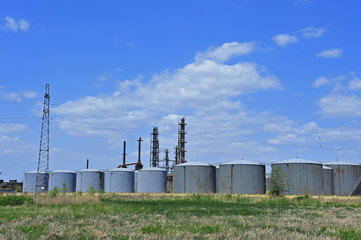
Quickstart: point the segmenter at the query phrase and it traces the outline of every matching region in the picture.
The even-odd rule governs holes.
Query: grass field
[[[31,196],[16,196],[24,199],[13,204],[14,199],[4,199],[10,196],[0,196],[0,239],[350,239],[361,239],[361,197],[314,197],[302,196],[290,198],[272,198],[268,196],[212,195],[191,194],[187,195],[157,194],[127,194],[111,195],[71,194],[69,195],[59,195],[53,198],[46,195],[40,196],[36,204],[32,202]]]

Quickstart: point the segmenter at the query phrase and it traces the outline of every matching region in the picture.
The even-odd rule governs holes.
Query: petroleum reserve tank
[[[335,193],[334,176],[334,171],[332,168],[325,166],[323,166],[323,174],[324,190],[323,195],[334,195]]]
[[[126,168],[114,168],[116,169],[112,169],[105,171],[104,178],[104,188],[105,192],[120,193],[126,193],[133,192],[134,190],[134,171]]]
[[[324,163],[324,165],[329,167],[333,169],[334,170],[334,174],[335,194],[338,195],[342,195],[346,196],[351,195],[353,189],[361,176],[361,165],[356,163],[346,162],[335,161],[333,162]]]
[[[94,169],[84,169],[79,171],[78,170],[76,177],[76,191],[86,192],[92,187],[97,191],[104,190],[104,180],[103,176],[104,174],[102,171]]]
[[[56,170],[51,172],[50,171],[49,180],[49,191],[50,191],[55,187],[57,187],[64,190],[64,185],[66,189],[65,193],[66,192],[75,192],[76,188],[76,172],[72,171],[64,170]]]
[[[216,170],[215,166],[208,164],[197,162],[188,162],[190,163],[185,163],[174,166],[173,173],[173,193],[216,193]]]
[[[37,172],[36,170],[32,171],[29,171],[24,173],[23,186],[23,192],[35,193],[36,186]],[[47,174],[43,172],[40,172],[39,175],[39,183],[42,183],[40,187],[39,192],[44,192],[48,190],[47,188],[46,190],[46,182],[48,181]]]
[[[283,161],[277,162],[272,164],[272,171],[277,167],[281,168],[284,173],[288,176],[291,184],[291,188],[286,194],[298,195],[302,195],[306,194],[311,195],[323,195],[323,173],[322,164],[314,161],[302,159],[291,159]]]
[[[162,193],[166,192],[167,182],[167,172],[165,169],[152,167],[151,168],[147,168],[139,170],[137,176],[137,192],[142,193]]]
[[[227,193],[231,194],[235,193],[242,194],[265,194],[266,189],[265,180],[265,166],[266,165],[250,161],[242,160],[234,161],[222,164],[220,164],[219,175],[220,182],[219,187],[219,193]]]

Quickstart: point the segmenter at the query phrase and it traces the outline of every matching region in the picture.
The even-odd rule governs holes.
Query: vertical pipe
[[[124,141],[123,144],[123,168],[127,167],[125,166],[126,162],[126,141]]]
[[[87,170],[89,167],[89,159],[87,159],[86,168]]]

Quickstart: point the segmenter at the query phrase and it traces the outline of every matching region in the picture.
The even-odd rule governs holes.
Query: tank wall
[[[188,166],[175,166],[173,171],[174,181],[174,193],[215,193],[216,189],[215,166],[198,166],[190,165]]]
[[[338,195],[342,195],[346,196],[350,195],[353,187],[354,187],[358,180],[361,176],[361,166],[355,165],[326,165],[334,170],[334,176],[335,194]]]
[[[215,175],[216,187],[216,193],[219,193],[219,167],[216,167],[215,171]]]
[[[67,191],[65,192],[75,192],[76,186],[76,173],[54,172],[49,174],[49,191],[51,191],[55,186],[61,189],[63,189],[64,183],[66,184]]]
[[[307,194],[312,195],[323,195],[323,178],[322,165],[314,164],[301,164],[303,163],[296,164],[288,163],[290,164],[283,163],[285,164],[278,164],[272,165],[272,170],[275,167],[280,167],[283,172],[287,174],[290,180],[291,186],[290,190],[285,194],[299,195],[303,195]]]
[[[332,169],[323,169],[323,176],[324,190],[323,195],[334,195],[335,193],[334,176],[334,170]]]
[[[109,171],[111,172],[105,172],[104,175],[104,191],[107,192],[118,193],[133,192],[134,190],[134,172],[128,171],[113,171],[115,172]]]
[[[252,165],[238,164],[230,165],[220,165],[220,177],[219,175],[220,180],[219,193],[228,193],[251,194],[265,194],[265,165]]]
[[[134,172],[134,192],[137,192],[138,182],[138,170]]]
[[[24,173],[23,186],[23,192],[35,193],[36,186],[36,182],[37,174],[36,172],[32,173]],[[39,174],[40,182],[41,182],[43,186],[40,190],[40,192],[44,192],[48,190],[44,188],[47,187],[43,184],[47,182],[47,174],[43,173],[41,173]]]
[[[103,177],[104,173],[100,171],[94,172],[89,172],[83,171],[85,172],[80,171],[82,172],[77,172],[76,177],[76,191],[87,192],[90,188],[92,185],[99,193],[100,189],[104,189],[104,181]]]
[[[167,178],[167,173],[166,171],[158,170],[139,170],[137,177],[138,181],[137,182],[137,192],[142,193],[161,193],[166,192]]]
[[[179,167],[175,166],[173,170],[173,192],[176,193],[184,193],[185,191],[185,180],[184,176],[185,172],[185,167]]]

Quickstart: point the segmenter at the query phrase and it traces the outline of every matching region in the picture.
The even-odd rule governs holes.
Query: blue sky
[[[177,123],[183,115],[187,122],[187,160],[214,163],[243,159],[270,164],[275,161],[296,157],[323,162],[338,160],[360,163],[361,151],[361,65],[360,2],[356,1],[277,0],[273,1],[247,0],[229,1],[71,1],[2,1],[0,9],[0,170],[2,179],[22,179],[23,172],[36,169],[39,146],[43,97],[45,84],[50,83],[51,106],[50,169],[83,169],[88,157],[93,168],[104,169],[116,167],[121,161],[123,140],[127,141],[128,162],[136,161],[137,155],[137,138],[143,137],[142,158],[145,166],[149,166],[149,137],[154,125],[159,128],[160,147],[170,149],[172,159],[174,147],[177,143]]]

